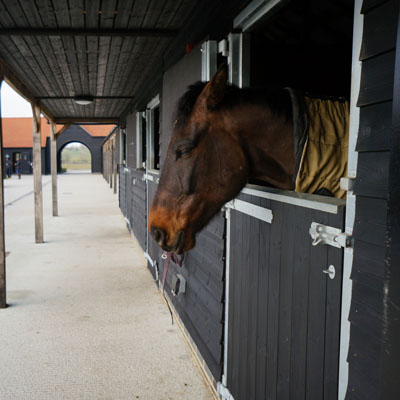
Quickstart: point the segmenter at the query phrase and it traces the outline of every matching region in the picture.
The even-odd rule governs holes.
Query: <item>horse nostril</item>
[[[157,227],[153,226],[151,226],[151,234],[156,242],[161,246],[165,244],[165,239],[166,235],[164,231],[161,229]]]

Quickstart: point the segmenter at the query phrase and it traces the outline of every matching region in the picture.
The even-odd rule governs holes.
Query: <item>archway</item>
[[[72,141],[64,144],[58,151],[57,162],[58,160],[58,172],[79,173],[92,173],[92,153],[90,148],[83,143],[78,141]]]
[[[58,172],[61,172],[61,158],[60,158],[62,149],[67,145],[73,142],[77,142],[83,144],[90,150],[92,158],[92,162],[91,169],[92,173],[102,173],[102,145],[104,141],[104,137],[95,137],[90,134],[87,130],[82,127],[78,125],[72,125],[62,133],[57,139],[57,164]]]

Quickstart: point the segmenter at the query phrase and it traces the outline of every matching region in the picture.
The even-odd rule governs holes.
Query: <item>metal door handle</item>
[[[328,274],[330,279],[334,279],[335,278],[336,270],[335,272],[335,267],[332,265],[330,265],[328,269],[324,269],[322,272],[326,274]]]

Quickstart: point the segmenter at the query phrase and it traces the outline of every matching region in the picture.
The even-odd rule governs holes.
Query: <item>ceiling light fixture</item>
[[[93,96],[76,96],[74,97],[74,101],[76,104],[83,105],[87,105],[91,104],[94,100]]]

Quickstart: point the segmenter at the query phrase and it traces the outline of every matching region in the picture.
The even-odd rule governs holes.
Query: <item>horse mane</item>
[[[177,104],[176,119],[179,120],[179,123],[185,123],[189,117],[193,109],[195,103],[200,94],[205,86],[207,82],[198,81],[198,82],[188,86],[187,91],[182,95]]]
[[[233,85],[227,85],[225,94],[223,100],[218,108],[223,107],[230,108],[236,105],[240,102],[251,103],[255,103],[267,105],[274,114],[284,114],[291,119],[292,107],[289,92],[282,87],[258,88],[239,88]],[[179,121],[179,125],[184,124],[190,116],[196,101],[205,86],[208,83],[199,81],[188,86],[187,90],[178,101],[176,113],[176,120]]]

